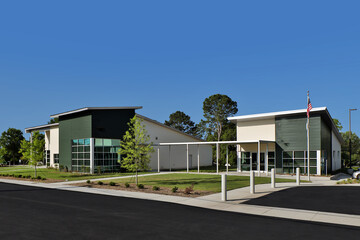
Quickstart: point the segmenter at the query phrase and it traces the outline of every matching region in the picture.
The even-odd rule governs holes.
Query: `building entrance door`
[[[253,171],[257,171],[258,170],[257,165],[258,165],[257,158],[257,152],[252,152],[251,156],[252,158],[252,169]],[[260,153],[260,171],[265,171],[265,153]]]
[[[252,166],[251,170],[254,171],[258,170],[257,169],[257,154],[258,153],[254,152],[251,154],[252,160]]]

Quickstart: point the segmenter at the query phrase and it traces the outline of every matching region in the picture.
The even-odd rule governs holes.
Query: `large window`
[[[90,172],[90,139],[73,139],[72,142],[72,162],[71,167],[72,171],[81,172]]]
[[[120,140],[116,139],[95,139],[94,158],[94,171],[97,172],[100,170],[102,172],[110,172],[119,171],[120,169],[120,155],[117,153],[120,147]]]
[[[272,168],[275,168],[275,152],[268,152],[268,171],[271,171]]]
[[[284,151],[283,154],[283,172],[286,173],[293,174],[296,172],[296,168],[300,167],[300,172],[303,173],[307,173],[308,166],[307,163],[307,151]],[[317,172],[317,155],[316,151],[310,151],[310,173],[312,174],[316,174]]]
[[[241,155],[241,170],[244,171],[250,171],[250,164],[252,160],[252,170],[257,170],[257,163],[258,165],[257,158],[257,152],[242,152]],[[272,168],[275,168],[275,152],[268,152],[268,168],[269,172]],[[260,155],[260,170],[263,171],[265,170],[265,153],[261,152]]]

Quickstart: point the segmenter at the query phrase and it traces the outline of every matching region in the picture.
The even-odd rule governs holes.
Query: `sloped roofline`
[[[28,133],[32,132],[33,131],[44,131],[50,129],[52,127],[59,126],[59,123],[51,123],[53,124],[48,124],[37,126],[26,128],[25,127],[25,132]]]
[[[86,107],[69,111],[61,113],[50,115],[51,118],[57,118],[61,116],[73,114],[80,112],[91,110],[117,110],[132,109],[137,110],[135,109],[140,109],[143,107],[141,106],[126,106],[122,107]]]

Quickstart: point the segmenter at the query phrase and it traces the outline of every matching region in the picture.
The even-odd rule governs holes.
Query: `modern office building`
[[[52,166],[61,165],[71,171],[88,172],[96,173],[98,169],[104,172],[120,171],[120,166],[121,158],[118,153],[120,146],[120,141],[128,128],[128,123],[134,115],[142,119],[156,151],[151,154],[150,166],[153,170],[168,169],[182,169],[187,168],[188,164],[190,168],[197,167],[198,163],[202,166],[208,166],[212,164],[212,151],[211,146],[203,145],[195,146],[191,145],[187,152],[185,145],[170,149],[170,147],[158,147],[157,144],[163,142],[203,142],[203,140],[174,129],[156,121],[135,113],[136,110],[142,107],[88,107],[52,115],[50,117],[60,120],[58,123],[48,124],[24,129],[27,133],[31,133],[35,131],[45,132],[45,164]],[[193,157],[201,153],[200,161],[192,161]]]
[[[307,118],[307,109],[277,112],[250,115],[236,116],[227,119],[236,124],[237,137],[237,141],[242,142],[238,146],[238,171],[246,171],[253,170],[266,172],[275,167],[277,173],[294,173],[298,166],[302,173],[307,173],[307,132],[306,128]],[[341,144],[343,140],[326,107],[313,108],[310,113],[310,174],[322,175],[341,168]]]

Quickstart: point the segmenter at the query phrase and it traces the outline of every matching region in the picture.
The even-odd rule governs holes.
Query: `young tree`
[[[350,163],[349,146],[349,135],[350,137],[349,131],[346,132],[341,134],[344,140],[344,144],[342,144],[341,149],[342,147],[342,152],[341,157],[342,155],[342,160],[344,161],[344,165],[347,167],[351,167],[353,165],[357,164],[358,161],[359,163],[360,157],[360,138],[353,132],[351,133],[352,151],[351,157],[351,161]]]
[[[223,129],[224,124],[228,123],[227,118],[234,115],[238,112],[237,106],[237,102],[232,100],[231,98],[226,95],[216,94],[205,99],[203,103],[203,108],[205,120],[202,120],[201,124],[205,129],[206,135],[212,135],[216,132],[217,141],[220,141],[221,136]]]
[[[120,148],[118,153],[121,155],[121,160],[118,160],[121,166],[131,172],[136,172],[136,185],[138,185],[138,171],[150,170],[149,164],[150,162],[150,153],[154,152],[150,138],[145,128],[145,125],[142,124],[142,119],[138,118],[135,115],[128,124],[129,128],[123,137]]]
[[[20,142],[24,139],[22,131],[14,128],[9,128],[8,130],[3,132],[0,138],[0,146],[2,153],[2,157],[3,161],[16,163],[21,157],[22,156],[19,152],[20,146]]]
[[[59,123],[59,118],[51,118],[48,122],[48,124]]]
[[[339,131],[340,132],[343,128],[343,127],[339,120],[334,118],[333,117],[333,121],[335,125]]]
[[[194,122],[192,121],[191,120],[190,116],[181,111],[177,111],[169,115],[169,121],[165,121],[165,125],[172,127],[178,130],[188,134],[196,136],[196,126]]]
[[[38,163],[42,161],[44,157],[45,142],[44,135],[39,133],[40,132],[34,132],[33,136],[32,137],[32,141],[22,140],[21,143],[21,148],[19,152],[23,154],[22,159],[29,162],[28,163],[28,164],[34,166],[35,172],[35,178],[37,175],[37,167]]]

